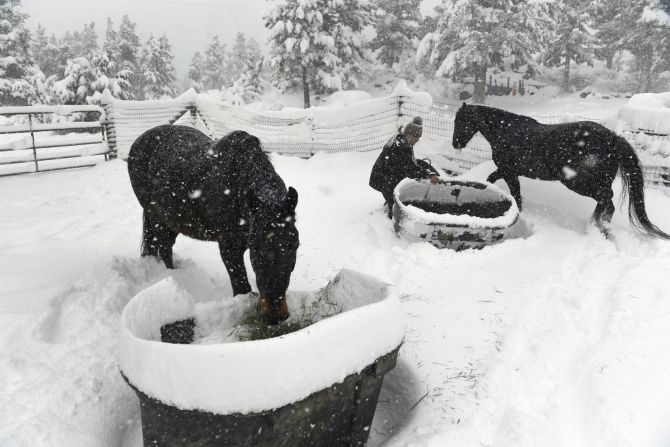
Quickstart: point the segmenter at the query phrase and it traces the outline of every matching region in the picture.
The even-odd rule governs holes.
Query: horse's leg
[[[590,175],[578,175],[571,179],[562,181],[568,188],[581,195],[593,198],[597,203],[591,218],[592,222],[606,238],[608,234],[607,225],[611,220],[615,210],[614,204],[612,200],[613,196],[613,191],[611,186],[612,176],[594,179],[594,174]],[[601,175],[600,172],[595,174]]]
[[[154,224],[150,218],[148,213],[146,209],[143,212],[143,234],[142,249],[141,256],[151,256],[158,257],[158,240],[155,229]]]
[[[502,177],[508,185],[511,194],[515,200],[520,211],[521,211],[522,207],[522,199],[520,191],[520,183],[517,175],[513,175],[503,174]]]
[[[591,219],[604,236],[608,236],[607,224],[610,223],[615,210],[614,202],[612,201],[613,193],[611,187],[601,187],[595,195],[594,199],[597,200],[597,204]]]
[[[159,223],[159,224],[154,225],[158,248],[158,255],[168,269],[174,269],[172,248],[176,240],[177,234],[164,225]]]
[[[252,291],[249,283],[243,256],[246,249],[246,243],[232,243],[227,241],[225,242],[219,242],[220,255],[227,270],[232,285],[233,295],[246,294]]]
[[[497,169],[494,171],[488,176],[486,181],[489,183],[494,183],[498,180],[502,178],[503,178],[503,176],[500,171],[501,170]]]

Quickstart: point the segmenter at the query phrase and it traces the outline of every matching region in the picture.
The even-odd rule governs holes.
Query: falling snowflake
[[[562,169],[565,179],[569,180],[573,178],[577,175],[577,171],[568,166],[564,166]]]

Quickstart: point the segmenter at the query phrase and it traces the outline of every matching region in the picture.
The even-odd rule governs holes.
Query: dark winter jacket
[[[369,184],[372,188],[385,194],[391,194],[399,182],[405,178],[423,179],[433,175],[437,175],[437,171],[429,164],[421,160],[416,160],[414,156],[413,148],[407,141],[404,135],[398,134],[387,142],[372,169]]]

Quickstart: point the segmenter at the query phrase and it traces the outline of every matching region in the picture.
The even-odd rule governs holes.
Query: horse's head
[[[298,193],[294,188],[290,187],[285,197],[279,203],[265,204],[258,204],[252,203],[252,216],[250,224],[249,244],[251,263],[256,276],[257,286],[261,296],[260,302],[269,304],[274,314],[283,314],[277,317],[271,324],[279,322],[288,317],[288,310],[282,313],[277,308],[285,303],[285,294],[288,288],[291,274],[295,266],[297,249],[299,245],[299,235],[295,223],[295,210],[298,199]]]
[[[455,117],[452,146],[456,149],[463,149],[479,130],[474,114],[475,112],[472,107],[469,107],[464,103],[458,110]]]

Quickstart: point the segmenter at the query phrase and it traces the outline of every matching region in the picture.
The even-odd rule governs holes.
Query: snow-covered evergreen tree
[[[256,40],[252,38],[247,38],[247,45],[245,65],[245,69],[249,67],[255,67],[259,64],[262,64],[264,59],[262,53],[260,46]]]
[[[52,35],[49,39],[46,35],[45,29],[39,23],[31,44],[32,52],[33,53],[35,62],[39,67],[47,78],[53,75],[62,74],[65,68],[59,66],[59,56],[61,51],[57,39]]]
[[[143,50],[141,68],[142,76],[141,80],[142,94],[142,99],[152,100],[156,99],[171,98],[176,96],[176,71],[173,64],[174,57],[171,46],[167,37],[163,35],[158,38],[150,37]]]
[[[61,104],[72,105],[80,105],[89,103],[89,98],[95,93],[94,84],[98,78],[98,69],[85,57],[78,57],[69,60],[65,72],[65,77],[59,81],[55,82],[53,88],[56,101]]]
[[[93,62],[99,70],[100,76],[94,90],[101,92],[107,87],[113,96],[119,99],[128,100],[134,98],[134,87],[133,82],[137,82],[137,78],[132,70],[125,67],[121,58],[120,42],[118,37],[118,33],[114,28],[112,20],[108,17],[106,32],[101,54],[98,55]]]
[[[39,102],[43,91],[44,75],[34,61],[30,47],[31,37],[29,32],[25,25],[28,15],[21,11],[20,0],[0,0],[0,105],[24,105]]]
[[[302,84],[305,108],[310,106],[310,86],[318,92],[336,90],[357,85],[357,78],[367,57],[361,33],[364,27],[372,23],[372,9],[367,0],[281,0],[265,18],[265,25],[270,31],[270,62],[275,71],[275,81],[286,86]]]
[[[370,43],[370,48],[378,52],[377,57],[382,64],[392,67],[394,63],[400,62],[401,58],[408,53],[414,54],[418,42],[420,25],[422,21],[420,10],[421,0],[376,0],[374,5],[377,9],[375,24],[376,35]]]
[[[592,17],[596,31],[595,38],[595,53],[596,57],[605,60],[608,69],[612,69],[614,58],[618,52],[622,51],[625,38],[625,31],[622,26],[627,20],[629,0],[598,0],[594,2],[594,12]]]
[[[73,39],[74,43],[73,48],[73,52],[77,57],[81,57],[81,56],[89,58],[99,52],[98,37],[97,33],[95,30],[95,23],[91,22],[89,25],[85,24],[83,31],[76,31],[73,35]]]
[[[94,92],[91,96],[86,99],[88,103],[100,104],[100,96],[106,88],[110,91],[113,97],[124,100],[133,99],[132,88],[130,81],[131,72],[128,70],[117,71],[114,63],[105,50],[103,50],[92,57],[91,63],[96,69],[95,81],[92,83],[91,88]]]
[[[241,106],[261,99],[258,77],[254,78],[252,72],[247,72],[234,82],[232,86],[226,89],[224,101],[232,105]]]
[[[203,79],[205,67],[205,60],[200,52],[196,52],[193,56],[189,65],[188,75],[188,80],[189,86],[197,91],[203,91],[204,89]]]
[[[226,57],[225,44],[222,44],[218,36],[214,36],[205,52],[204,59],[204,65],[202,75],[202,81],[203,85],[206,90],[215,89],[224,89],[226,79],[224,71],[225,69],[224,65],[226,61]]]
[[[358,87],[358,82],[363,72],[370,62],[372,58],[363,35],[364,28],[372,24],[374,18],[371,4],[366,0],[327,0],[323,15],[324,24],[328,33],[335,41],[334,56],[340,59],[340,63],[335,65],[335,70],[331,75],[322,77],[325,81],[322,89],[317,87],[317,92],[325,92]]]
[[[670,69],[670,22],[665,20],[664,13],[661,9],[663,5],[657,0],[631,0],[628,13],[631,19],[627,34],[627,46],[635,56],[637,68],[639,75],[639,87],[641,91],[646,92],[652,91],[657,77],[659,73]]]
[[[598,13],[596,17],[596,23],[598,43],[601,48],[612,48],[629,50],[636,58],[632,69],[638,80],[637,90],[650,91],[654,89],[659,76],[663,71],[670,70],[670,16],[667,11],[670,10],[670,0],[598,0]]]
[[[226,72],[227,83],[237,80],[242,74],[246,67],[248,55],[247,43],[247,39],[244,33],[238,32],[233,43],[230,53],[227,55]]]
[[[551,21],[542,2],[524,2],[517,0],[448,0],[443,1],[436,31],[428,34],[424,37],[417,51],[417,63],[431,63],[439,76],[448,76],[457,81],[463,80],[467,76],[474,76],[475,87],[473,100],[482,104],[485,99],[487,70],[492,67],[507,68],[534,63],[534,54],[540,50],[544,38]]]
[[[116,62],[120,60],[120,54],[119,43],[118,39],[117,32],[114,28],[112,20],[109,18],[107,18],[107,26],[104,43],[103,44],[103,51],[105,52],[112,62]]]
[[[572,62],[579,64],[584,63],[593,64],[593,56],[595,48],[595,39],[593,29],[594,23],[592,17],[593,8],[591,3],[580,0],[564,0],[548,5],[549,12],[554,22],[551,38],[541,56],[541,60],[545,66],[563,66],[562,88],[566,91],[570,91],[570,71]]]
[[[91,104],[99,104],[101,94],[105,89],[109,89],[113,96],[117,98],[127,100],[132,98],[129,70],[121,70],[117,72],[113,67],[113,63],[104,51],[100,50],[91,56],[73,58],[68,61],[64,77],[52,83],[52,88],[55,103],[72,105]]]
[[[129,78],[133,89],[133,95],[137,96],[141,95],[139,84],[140,77],[139,68],[139,61],[141,45],[139,38],[136,32],[136,23],[132,22],[127,15],[124,15],[116,35],[116,44],[115,46],[118,50],[118,59],[113,61],[117,70],[131,73]]]

